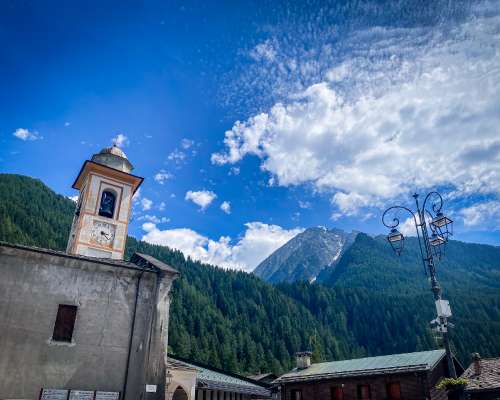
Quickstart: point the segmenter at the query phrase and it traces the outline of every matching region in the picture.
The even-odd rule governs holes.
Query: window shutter
[[[55,341],[67,342],[71,342],[72,339],[77,310],[77,306],[71,305],[59,305],[55,324],[52,339]]]

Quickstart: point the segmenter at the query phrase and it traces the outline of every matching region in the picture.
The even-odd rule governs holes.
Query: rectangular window
[[[77,306],[71,305],[59,305],[55,324],[52,337],[52,340],[56,341],[65,342],[71,342],[73,334],[76,316],[77,310]]]
[[[344,400],[344,395],[343,388],[340,386],[334,386],[336,387],[331,387],[330,392],[331,390],[331,400]]]
[[[401,390],[400,383],[398,382],[391,382],[393,383],[388,383],[386,387],[387,391],[387,398],[390,400],[400,400],[401,398]]]
[[[358,400],[370,400],[371,398],[371,392],[370,385],[365,384],[363,385],[358,385],[357,388],[357,392]]]
[[[291,391],[291,400],[302,400],[302,391],[300,389],[296,389]]]

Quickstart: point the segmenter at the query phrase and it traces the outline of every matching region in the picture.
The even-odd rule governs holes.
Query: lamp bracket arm
[[[438,214],[441,210],[443,205],[443,200],[441,195],[436,191],[430,191],[425,198],[422,206],[422,210],[428,212],[432,217],[432,214],[426,207],[427,200],[431,199],[432,203],[431,206],[434,213],[434,214]]]
[[[393,229],[397,227],[400,223],[400,222],[399,218],[395,217],[390,222],[386,220],[386,215],[391,212],[391,211],[400,209],[409,212],[413,218],[416,226],[417,227],[418,225],[416,217],[413,211],[406,207],[402,206],[393,206],[389,208],[383,213],[382,219],[382,223],[388,228]]]

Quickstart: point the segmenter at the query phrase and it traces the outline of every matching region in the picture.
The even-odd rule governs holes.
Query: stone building
[[[123,259],[133,195],[144,179],[131,174],[132,166],[122,151],[115,146],[103,150],[84,163],[74,185],[80,192],[66,252],[4,243],[0,244],[0,399],[20,399],[75,400],[79,399],[112,400],[164,400],[166,391],[165,378],[166,374],[170,293],[172,283],[178,274],[173,268],[147,255],[135,253],[129,262]]]
[[[169,387],[169,393],[172,400],[234,400],[271,399],[271,393],[269,386],[248,378],[189,360],[182,359],[178,357],[169,356],[169,371],[171,375],[171,381]]]
[[[445,350],[433,350],[420,352],[371,357],[357,359],[310,364],[310,352],[298,353],[297,360],[297,368],[283,375],[274,382],[282,400],[421,400],[436,399],[443,400],[447,398],[444,390],[438,390],[434,387],[447,373]],[[457,361],[456,366],[458,372],[463,370]]]

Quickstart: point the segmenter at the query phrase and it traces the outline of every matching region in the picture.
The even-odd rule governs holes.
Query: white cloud
[[[201,210],[205,210],[213,201],[218,196],[214,192],[205,190],[200,191],[188,191],[185,196],[185,200],[190,200],[199,206]]]
[[[231,205],[229,201],[225,201],[221,203],[220,208],[224,213],[229,214],[231,213]]]
[[[303,209],[310,209],[312,205],[311,204],[309,201],[300,201],[299,199],[299,207]]]
[[[233,245],[229,237],[223,236],[217,240],[213,240],[190,229],[184,228],[161,230],[151,223],[143,223],[143,228],[146,233],[141,239],[150,243],[163,245],[180,250],[187,256],[197,260],[227,268],[251,271],[275,250],[280,247],[304,229],[298,228],[287,230],[275,225],[270,225],[259,222],[251,222],[246,224],[246,230],[243,236]]]
[[[256,45],[249,53],[250,57],[256,61],[264,61],[271,62],[275,60],[277,55],[277,52],[273,44],[270,40],[264,42]]]
[[[236,176],[240,174],[240,168],[238,167],[231,167],[229,172],[229,176],[230,175]]]
[[[146,221],[149,223],[157,224],[170,222],[170,219],[164,216],[163,217],[159,217],[155,215],[147,214],[145,215],[143,215],[137,218],[137,220],[142,221]]]
[[[68,198],[69,199],[76,203],[78,202],[79,195],[75,195],[73,196],[67,196]]]
[[[112,143],[117,146],[120,147],[124,147],[129,145],[129,139],[124,135],[120,133],[112,139]]]
[[[65,122],[64,125],[66,127],[68,127],[72,124],[69,122]]]
[[[195,142],[192,140],[185,138],[184,137],[181,141],[181,147],[186,150],[192,147],[193,146]]]
[[[140,199],[140,203],[143,211],[147,211],[151,209],[153,205],[153,201],[145,197]]]
[[[134,194],[132,198],[132,201],[134,204],[138,202],[141,198],[141,188],[139,187]]]
[[[13,132],[13,136],[14,136],[24,141],[32,141],[42,139],[43,137],[39,135],[38,131],[31,131],[27,129],[23,128],[18,128]]]
[[[500,201],[493,200],[473,205],[469,207],[463,208],[459,213],[463,220],[465,227],[472,228],[479,230],[500,229]]]
[[[167,158],[169,161],[173,161],[174,163],[179,164],[183,162],[186,158],[186,154],[183,152],[177,149],[176,149],[170,153],[167,157]]]
[[[162,169],[154,176],[154,180],[160,184],[163,185],[165,182],[173,177],[173,175]]]
[[[164,211],[166,207],[166,203],[162,201],[162,203],[161,201],[158,207],[159,211]]]
[[[237,121],[225,135],[225,151],[213,154],[212,162],[220,165],[237,163],[247,156],[260,157],[262,170],[269,172],[273,183],[283,186],[310,184],[318,191],[333,193],[334,216],[354,215],[364,208],[379,207],[388,200],[418,188],[448,187],[465,195],[476,193],[498,196],[500,192],[500,66],[500,15],[478,11],[474,18],[441,31],[437,29],[375,28],[353,34],[349,41],[351,57],[338,64],[320,68],[331,71],[322,82],[310,85],[284,102],[275,104],[268,112],[257,114],[243,122]],[[311,64],[310,76],[317,71]]]

